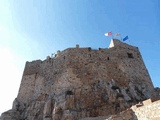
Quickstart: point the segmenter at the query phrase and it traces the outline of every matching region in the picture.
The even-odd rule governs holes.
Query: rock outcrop
[[[131,46],[114,39],[111,42],[109,48],[94,50],[90,48],[79,48],[79,45],[75,48],[69,48],[61,52],[59,50],[54,58],[48,57],[43,61],[39,60],[30,62],[27,62],[24,71],[22,78],[21,84],[17,98],[14,100],[12,109],[2,114],[1,120],[65,120],[76,120],[85,118],[90,117],[94,118],[100,116],[110,116],[125,110],[135,104],[146,99],[150,98],[154,91],[153,85],[147,70],[145,66],[140,53],[137,47]]]

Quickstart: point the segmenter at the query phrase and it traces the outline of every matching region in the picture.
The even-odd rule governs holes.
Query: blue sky
[[[44,60],[46,56],[50,55],[58,50],[63,50],[69,47],[74,47],[77,43],[81,47],[104,48],[108,47],[111,37],[105,37],[104,33],[111,31],[114,33],[121,32],[122,37],[129,36],[129,38],[126,43],[139,47],[141,53],[152,80],[155,87],[160,87],[159,77],[158,75],[160,71],[160,56],[158,52],[160,49],[160,0],[0,0],[0,55],[1,53],[0,68],[0,93],[2,97],[0,101],[0,113],[11,108],[12,102],[17,95],[24,67],[26,61],[30,61],[39,59]]]

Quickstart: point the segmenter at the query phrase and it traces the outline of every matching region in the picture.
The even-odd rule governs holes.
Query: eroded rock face
[[[0,120],[20,120],[20,115],[19,111],[15,110],[11,109],[13,110],[9,110],[3,113],[2,114],[0,118]]]
[[[118,113],[130,107],[138,102],[146,99],[150,97],[154,90],[151,80],[144,64],[141,56],[139,52],[138,48],[128,45],[117,40],[113,40],[114,47],[107,49],[91,50],[91,48],[70,48],[58,53],[53,59],[49,57],[43,61],[39,60],[31,62],[27,62],[25,68],[19,92],[17,97],[13,103],[13,107],[11,111],[7,112],[7,114],[13,113],[15,111],[18,118],[16,119],[31,120],[76,120],[88,117],[107,116]],[[4,116],[8,116],[6,114],[2,114],[2,120],[4,120]]]
[[[153,95],[152,93],[152,98],[159,100],[160,98],[160,88],[156,87],[154,90]]]

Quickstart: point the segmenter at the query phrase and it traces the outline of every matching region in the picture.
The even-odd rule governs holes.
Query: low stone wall
[[[160,120],[160,100],[154,101],[152,99],[148,99],[148,100],[142,102],[142,106],[136,106],[138,105],[132,106],[132,109],[134,113],[136,119],[137,118],[139,120]]]

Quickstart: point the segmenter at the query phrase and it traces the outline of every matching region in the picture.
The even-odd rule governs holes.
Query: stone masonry
[[[112,39],[109,48],[99,48],[99,50],[92,50],[90,47],[86,48],[79,48],[78,44],[75,48],[69,48],[61,52],[59,50],[53,58],[48,56],[46,60],[42,61],[38,60],[26,63],[18,95],[16,99],[14,100],[12,109],[2,114],[1,120],[75,120],[82,119],[88,117],[109,116],[120,112],[125,110],[135,104],[146,99],[150,98],[154,90],[153,85],[138,48],[127,44],[115,39]]]
[[[149,100],[143,101],[142,106],[138,106],[136,105],[132,107],[133,113],[134,111],[135,120],[138,120],[136,119],[141,120],[160,120],[160,100],[157,100],[155,101],[151,99],[147,99]]]

